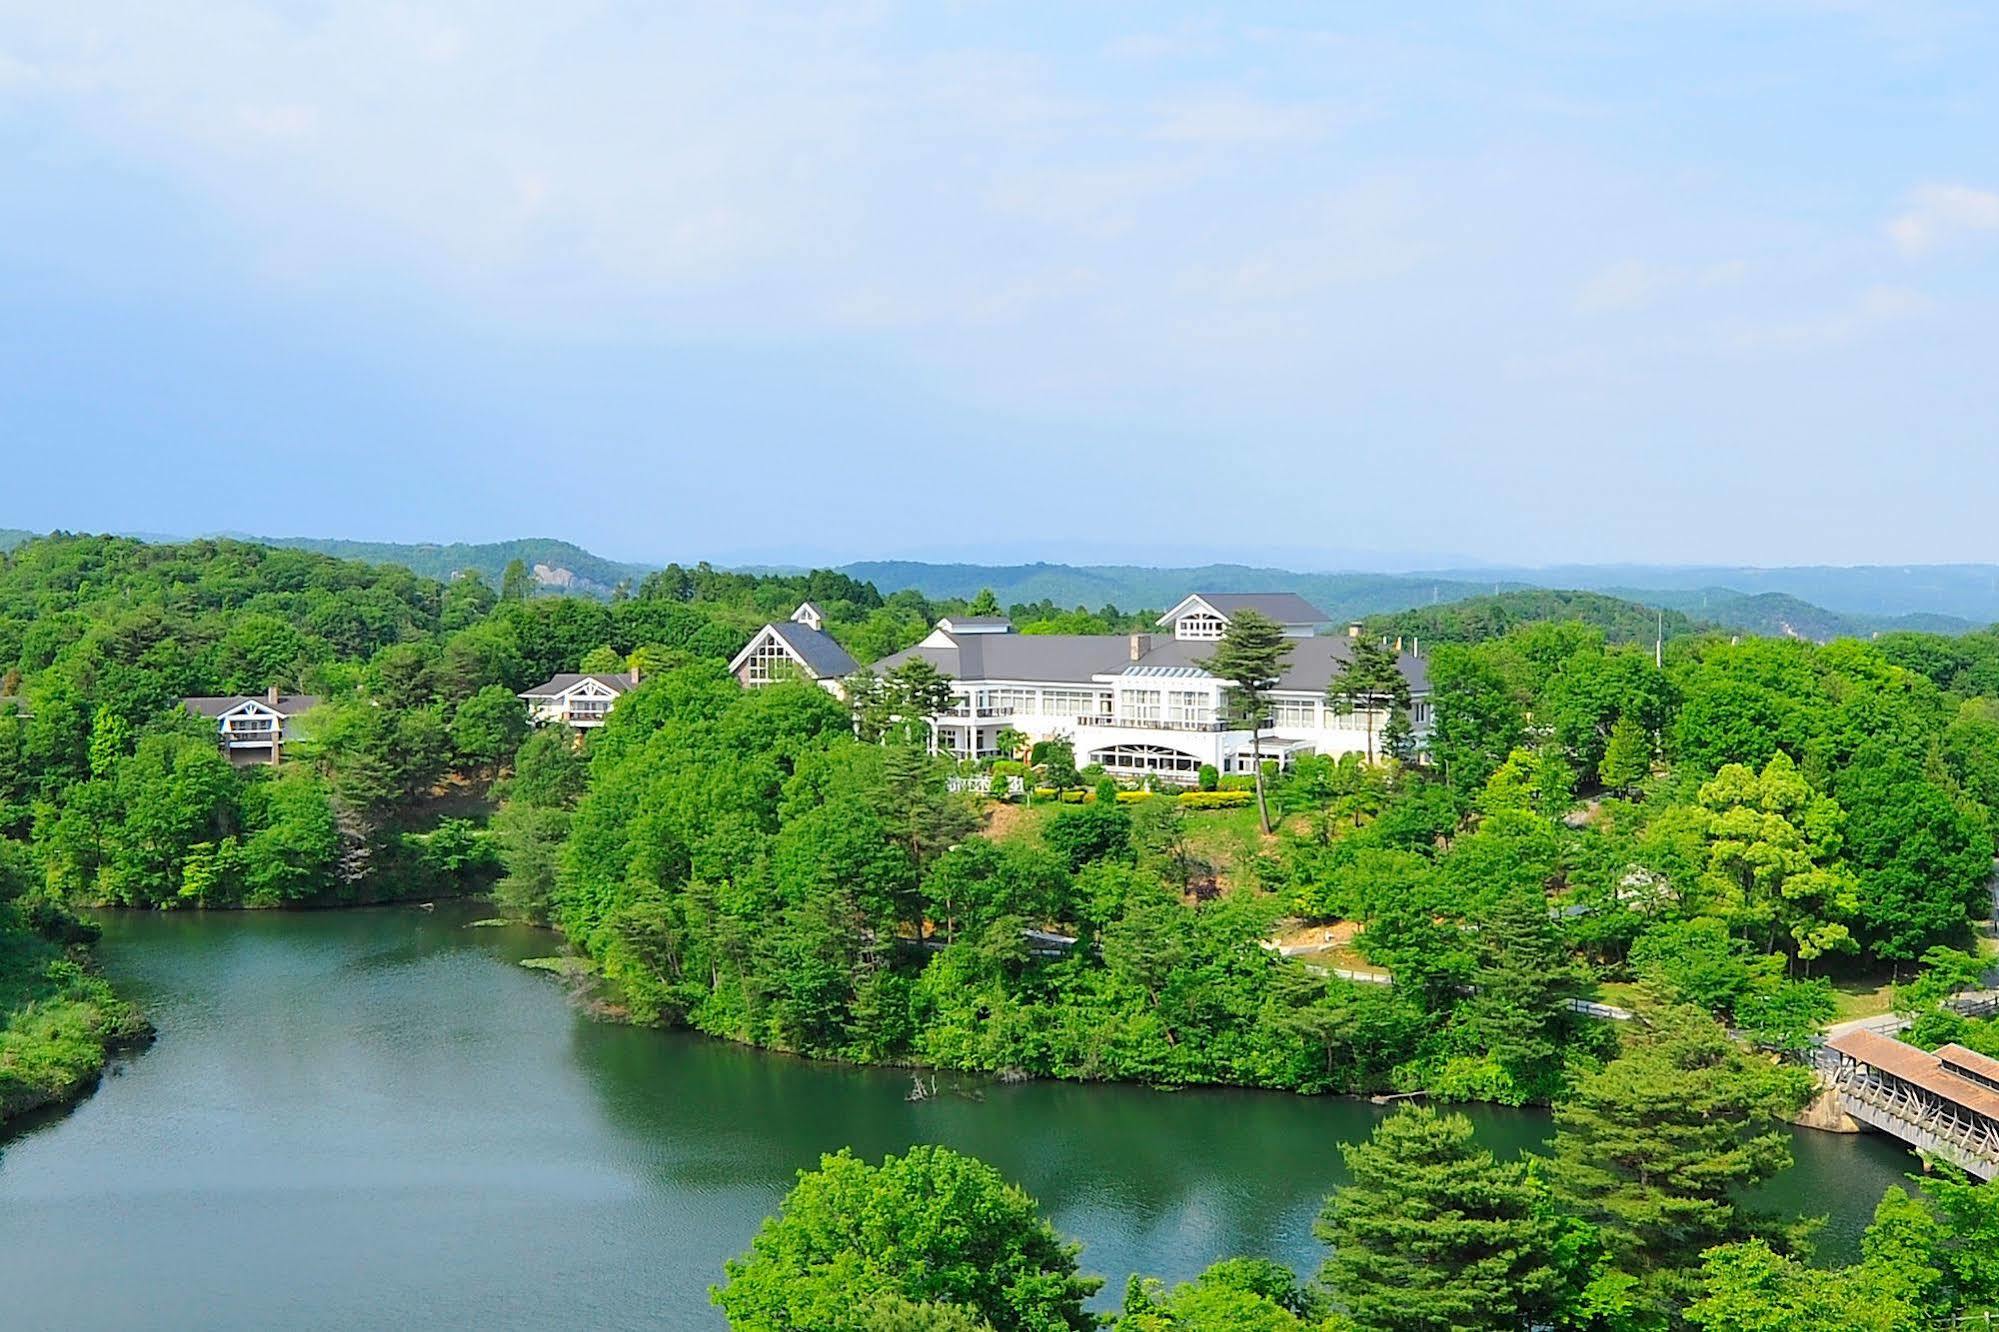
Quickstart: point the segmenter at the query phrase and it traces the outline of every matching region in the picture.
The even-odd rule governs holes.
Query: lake
[[[1309,1227],[1324,1195],[1344,1178],[1337,1144],[1363,1136],[1384,1111],[1361,1101],[1276,1094],[939,1079],[963,1091],[911,1104],[908,1072],[819,1065],[687,1035],[609,1025],[584,1017],[553,978],[515,964],[553,950],[553,935],[520,928],[466,928],[479,909],[446,903],[435,909],[107,915],[100,956],[108,974],[143,1005],[161,1035],[72,1111],[31,1122],[0,1143],[0,1320],[8,1328],[721,1327],[705,1293],[804,1166],[844,1145],[871,1159],[917,1142],[940,1142],[987,1159],[1034,1194],[1058,1228],[1084,1243],[1084,1268],[1109,1278],[1099,1304],[1114,1306],[1132,1270],[1178,1279],[1232,1254],[1271,1255],[1309,1273],[1324,1256]],[[1799,1132],[1797,1166],[1768,1190],[1763,1206],[1831,1216],[1820,1247],[1828,1259],[1848,1256],[1880,1193],[1914,1162],[1886,1140]],[[1511,1155],[1545,1142],[1546,1115],[1486,1109],[1469,1111],[1493,1149]]]

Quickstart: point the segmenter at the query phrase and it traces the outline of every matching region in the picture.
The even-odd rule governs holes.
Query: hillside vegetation
[[[377,564],[394,564],[443,583],[467,570],[475,571],[497,591],[507,566],[517,559],[535,574],[547,590],[606,599],[620,583],[635,584],[658,566],[618,562],[601,557],[569,542],[544,537],[489,543],[412,544],[312,538],[248,538],[267,545],[315,552],[339,558]]]
[[[1678,611],[1667,611],[1663,617],[1652,607],[1601,593],[1534,589],[1522,589],[1494,595],[1477,596],[1440,605],[1369,617],[1365,623],[1370,634],[1395,636],[1428,644],[1475,643],[1499,637],[1523,625],[1558,621],[1585,624],[1601,632],[1608,642],[1620,644],[1653,643],[1661,630],[1667,638],[1678,638],[1701,632],[1703,627]]]
[[[368,902],[481,890],[496,874],[489,784],[517,767],[528,726],[516,692],[562,670],[669,669],[696,660],[716,670],[764,620],[812,596],[859,652],[892,650],[926,627],[938,608],[910,595],[891,607],[874,589],[832,573],[758,579],[701,568],[660,572],[618,604],[564,597],[501,598],[479,577],[440,582],[399,568],[226,539],[155,545],[127,538],[58,536],[30,540],[0,557],[0,1118],[67,1096],[88,1085],[110,1046],[144,1030],[137,1016],[90,972],[85,949],[93,932],[70,912],[75,904],[184,909]],[[322,697],[280,767],[234,768],[218,750],[213,724],[183,710],[183,696],[263,693],[267,688]],[[545,786],[559,787],[576,761],[568,737],[550,730],[525,741]]]

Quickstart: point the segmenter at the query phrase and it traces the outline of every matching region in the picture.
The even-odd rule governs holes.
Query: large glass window
[[[1161,692],[1157,690],[1123,690],[1119,702],[1120,716],[1124,721],[1145,722],[1158,722],[1161,718]]]
[[[1042,715],[1053,717],[1077,717],[1107,713],[1108,707],[1099,708],[1097,694],[1088,690],[1050,689],[1042,691]]]
[[[1318,725],[1316,700],[1280,699],[1272,700],[1272,724],[1276,726],[1302,728],[1313,728]]]
[[[1180,723],[1203,724],[1213,721],[1212,694],[1202,690],[1186,691],[1174,690],[1168,694],[1167,720]]]
[[[1108,770],[1136,774],[1155,773],[1197,774],[1201,761],[1193,755],[1164,747],[1148,745],[1118,745],[1091,751],[1091,760],[1100,764]]]

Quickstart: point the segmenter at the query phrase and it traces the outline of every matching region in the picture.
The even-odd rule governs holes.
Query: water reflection
[[[115,916],[107,924],[105,964],[149,1008],[162,1040],[78,1110],[18,1133],[0,1158],[0,1284],[21,1327],[348,1327],[457,1322],[477,1326],[717,1327],[704,1292],[805,1165],[847,1144],[869,1157],[932,1140],[983,1156],[1037,1195],[1116,1298],[1130,1270],[1180,1278],[1229,1253],[1262,1253],[1311,1271],[1322,1258],[1309,1226],[1325,1194],[1345,1177],[1337,1144],[1364,1135],[1384,1111],[1361,1102],[1220,1091],[1163,1093],[1124,1087],[1027,1084],[909,1103],[907,1072],[851,1069],[762,1054],[695,1037],[607,1026],[580,1016],[552,979],[511,964],[550,948],[549,936],[518,929],[465,929],[474,912],[445,908],[295,914]],[[1799,1168],[1769,1191],[1770,1206],[1836,1212],[1824,1249],[1842,1255],[1907,1158],[1881,1141],[1800,1135]],[[1507,1155],[1540,1147],[1548,1121],[1538,1113],[1475,1112],[1483,1139]]]

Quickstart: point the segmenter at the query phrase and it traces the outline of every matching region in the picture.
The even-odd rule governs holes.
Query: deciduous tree
[[[999,1332],[1052,1332],[1092,1329],[1097,1322],[1083,1304],[1101,1283],[1078,1274],[1076,1245],[1063,1239],[1041,1216],[1035,1201],[986,1164],[941,1147],[917,1146],[874,1167],[844,1151],[822,1158],[817,1169],[800,1172],[798,1183],[757,1233],[748,1252],[726,1263],[727,1281],[711,1293],[736,1332],[865,1332],[886,1299],[955,1307]]]

